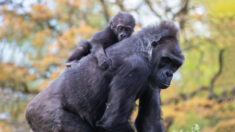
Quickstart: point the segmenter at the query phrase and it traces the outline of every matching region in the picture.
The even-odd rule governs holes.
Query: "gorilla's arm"
[[[80,42],[77,46],[77,47],[68,58],[67,61],[68,62],[70,62],[74,60],[79,60],[84,56],[85,56],[89,53],[91,48],[89,42],[86,40],[84,40]]]
[[[140,89],[147,80],[146,80],[149,73],[148,67],[142,58],[141,58],[136,55],[132,55],[134,56],[129,57],[124,61],[122,66],[117,70],[118,72],[114,77],[111,82],[110,86],[110,90],[107,105],[106,110],[103,116],[97,123],[97,125],[103,128],[108,132],[134,132],[128,121],[128,119],[131,114],[136,97]]]
[[[92,41],[91,44],[92,42],[92,46],[91,50],[92,48],[91,52],[96,58],[98,62],[98,65],[101,66],[102,62],[103,64],[106,58],[106,55],[104,49],[104,48],[101,43],[100,43],[97,41]]]
[[[148,87],[144,93],[140,98],[139,111],[135,124],[138,131],[139,132],[164,132],[164,127],[161,121],[162,120],[161,117],[160,98],[160,89],[153,89],[149,87]]]
[[[106,44],[109,43],[109,44],[112,43],[110,39],[112,39],[112,35],[113,35],[110,30],[109,27],[106,27],[105,29],[97,33],[92,37],[90,41],[91,47],[91,52],[96,58],[98,62],[98,64],[101,68],[106,69],[110,64],[111,66],[110,62],[111,63],[107,57],[105,52],[104,49]]]

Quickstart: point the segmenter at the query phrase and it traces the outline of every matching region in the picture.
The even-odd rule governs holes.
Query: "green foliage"
[[[232,88],[235,84],[235,43],[235,0],[199,0],[189,1],[188,5],[186,0],[177,0],[179,4],[159,0],[151,1],[150,6],[146,4],[144,0],[136,1],[122,1],[118,0],[114,1],[106,1],[104,8],[99,0],[53,0],[51,1],[39,1],[24,3],[12,1],[0,5],[0,89],[11,89],[12,91],[7,96],[11,97],[16,95],[21,97],[14,99],[8,98],[0,93],[0,113],[10,113],[13,119],[4,119],[0,121],[0,132],[10,132],[19,126],[22,126],[22,132],[28,131],[28,127],[25,122],[23,113],[29,97],[35,96],[34,94],[46,87],[52,80],[58,76],[65,67],[64,62],[79,41],[83,39],[88,39],[97,31],[105,26],[108,22],[106,19],[107,15],[111,16],[121,10],[129,11],[135,15],[137,20],[137,30],[153,19],[145,19],[147,15],[160,21],[162,18],[173,19],[180,26],[181,32],[179,36],[181,45],[184,50],[185,57],[185,63],[177,73],[171,87],[161,93],[163,105],[163,119],[169,116],[173,118],[173,123],[169,126],[168,131],[195,132],[210,132],[235,131],[234,124],[235,115],[234,89],[232,93]],[[209,90],[211,86],[216,96],[212,100],[208,100]],[[224,50],[221,63],[219,59],[219,53]],[[136,109],[131,119],[134,120],[137,114]],[[160,19],[157,14],[162,16]]]
[[[171,131],[174,132],[200,132],[200,128],[198,124],[194,124],[191,128],[191,130],[189,129],[180,129],[179,131],[175,130]]]
[[[200,128],[198,124],[195,124],[192,128],[192,132],[199,132]]]

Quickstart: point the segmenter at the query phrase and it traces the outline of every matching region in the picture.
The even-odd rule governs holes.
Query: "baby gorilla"
[[[98,66],[102,68],[103,69],[107,69],[111,64],[111,60],[107,58],[104,49],[128,37],[133,33],[135,25],[135,20],[131,14],[123,12],[119,12],[110,22],[109,25],[102,30],[102,31],[95,33],[91,39],[89,40],[84,40],[79,43],[78,46],[73,52],[68,59],[66,64],[68,67],[71,66],[71,62],[75,60],[78,60],[85,56],[91,52],[96,58],[98,62]]]

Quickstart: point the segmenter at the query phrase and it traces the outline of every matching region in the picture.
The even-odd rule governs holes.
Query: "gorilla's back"
[[[96,121],[100,119],[103,114],[105,110],[108,96],[109,88],[109,84],[112,78],[112,74],[114,74],[116,69],[115,68],[122,64],[122,60],[127,57],[131,54],[135,47],[132,46],[130,50],[130,45],[134,45],[128,43],[124,40],[107,49],[106,52],[108,56],[112,59],[112,68],[105,70],[99,69],[96,58],[91,54],[84,57],[70,67],[65,69],[49,86],[44,89],[31,101],[26,110],[26,117],[28,121],[40,124],[38,121],[39,118],[42,122],[43,121],[42,117],[47,117],[53,119],[60,114],[55,112],[59,109],[63,109],[71,112],[81,116],[81,118],[87,120],[89,123],[94,125]]]
[[[109,71],[105,71],[99,68],[97,62],[96,58],[92,55],[88,55],[80,60],[80,61],[74,64],[69,68],[66,68],[63,74],[64,78],[64,86],[62,90],[62,92],[64,95],[65,102],[64,107],[68,108],[78,114],[83,116],[82,118],[86,119],[86,120],[92,124],[96,123],[91,121],[97,120],[101,117],[104,112],[105,108],[105,103],[108,97],[107,96],[109,91],[108,86],[109,82],[111,79],[109,76]]]

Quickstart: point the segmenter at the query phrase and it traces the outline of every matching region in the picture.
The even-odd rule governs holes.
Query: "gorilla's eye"
[[[117,30],[119,31],[119,32],[123,30],[123,27],[122,26],[118,26]]]
[[[126,32],[130,32],[132,30],[130,28],[126,27],[125,30]]]
[[[171,63],[171,59],[168,57],[162,57],[161,61],[165,63]]]
[[[158,44],[158,42],[154,41],[152,43],[153,48],[154,46],[155,48]]]
[[[171,59],[168,57],[162,57],[160,61],[160,63],[159,67],[163,67],[167,65],[171,64]]]

